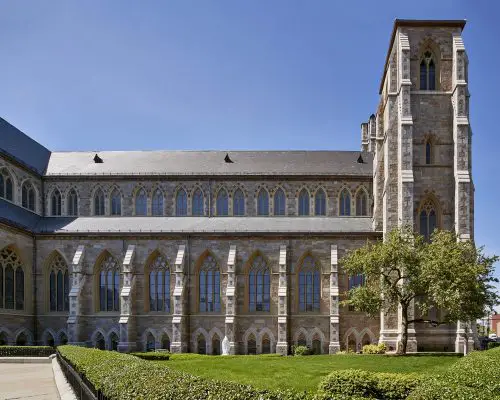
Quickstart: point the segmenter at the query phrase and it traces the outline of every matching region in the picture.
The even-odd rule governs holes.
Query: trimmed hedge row
[[[253,399],[268,400],[305,400],[314,398],[306,393],[301,394],[286,390],[273,391],[256,389],[248,385],[202,378],[168,368],[164,364],[152,363],[127,354],[73,346],[60,346],[58,349],[62,357],[67,361],[105,396],[111,400],[118,399],[122,400],[143,399],[172,399],[195,400],[205,399],[216,400],[249,400]]]
[[[56,353],[55,347],[47,346],[0,346],[0,357],[47,357],[51,355]]]
[[[498,347],[500,347],[500,342],[488,342],[487,347],[488,350]]]
[[[318,388],[318,398],[323,399],[346,400],[360,398],[365,398],[391,400],[405,400],[409,394],[419,383],[423,377],[416,374],[380,373],[366,371],[354,369],[344,370],[334,371],[322,380]]]
[[[424,381],[412,392],[408,398],[410,400],[467,400],[471,399],[480,400],[487,400],[500,398],[500,347],[489,350],[480,352],[474,352],[456,362],[441,376],[428,378]]]
[[[156,361],[165,361],[170,359],[170,353],[166,352],[136,352],[132,353],[129,353],[134,356],[145,360]]]

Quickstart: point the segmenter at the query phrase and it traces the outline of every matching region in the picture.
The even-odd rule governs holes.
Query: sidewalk
[[[56,400],[60,399],[58,391],[55,382],[51,363],[26,363],[22,364],[14,363],[0,363],[0,400],[15,399],[25,399]]]

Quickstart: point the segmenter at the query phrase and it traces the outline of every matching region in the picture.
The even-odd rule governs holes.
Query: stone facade
[[[326,196],[324,216],[333,224],[350,223],[356,215],[358,194],[366,192],[367,212],[363,217],[371,221],[371,230],[348,229],[317,233],[245,232],[235,225],[225,232],[148,233],[134,228],[119,233],[33,230],[4,218],[0,222],[0,249],[13,249],[20,257],[24,270],[24,310],[0,309],[0,339],[14,344],[22,332],[28,343],[70,343],[129,351],[168,346],[173,352],[219,352],[223,337],[229,338],[231,354],[271,352],[286,354],[292,345],[305,344],[322,353],[334,353],[341,349],[359,350],[363,344],[381,341],[395,350],[401,334],[400,316],[396,313],[370,319],[339,304],[348,289],[348,279],[338,262],[343,255],[371,240],[381,239],[393,227],[409,224],[422,232],[422,209],[433,209],[437,228],[455,229],[463,239],[473,237],[473,186],[471,178],[470,133],[468,118],[467,58],[461,37],[462,21],[396,21],[387,58],[377,111],[361,126],[362,152],[373,156],[373,173],[354,176],[343,174],[271,177],[267,176],[157,176],[39,175],[17,159],[6,154],[0,156],[0,170],[13,178],[13,204],[22,208],[21,185],[28,180],[33,184],[36,194],[35,214],[63,221],[68,215],[68,194],[74,190],[78,197],[76,218],[87,217],[102,221],[111,215],[111,192],[118,191],[121,199],[121,214],[105,220],[109,224],[123,217],[135,217],[136,194],[143,188],[147,195],[147,215],[152,217],[152,196],[159,189],[163,197],[162,216],[176,216],[176,195],[180,189],[187,192],[187,217],[191,217],[193,193],[198,189],[203,192],[203,218],[217,217],[216,198],[222,187],[229,195],[228,219],[233,216],[231,196],[240,188],[245,198],[245,218],[257,217],[258,193],[264,189],[269,195],[269,218],[281,218],[273,215],[274,192],[281,187],[286,197],[285,216],[314,219],[316,194],[322,189]],[[461,351],[466,344],[463,323],[438,328],[410,326],[409,350]],[[256,257],[261,257],[269,271],[270,311],[249,311],[249,269]],[[210,312],[200,311],[200,266],[210,256],[219,275],[220,309]],[[169,273],[169,310],[156,311],[150,309],[150,271],[157,257],[161,257]],[[300,310],[299,273],[306,259],[312,259],[319,274],[319,308]],[[101,311],[99,281],[105,260],[114,260],[119,270],[119,289],[111,294],[117,305],[110,311]],[[61,306],[51,295],[50,274],[55,257],[62,257],[70,276],[69,306]],[[421,62],[426,57],[434,62],[436,84],[431,91],[421,88]],[[299,216],[299,194],[304,188],[309,194],[310,216]],[[340,217],[340,195],[346,188],[350,194],[350,215]],[[95,216],[94,197],[97,190],[104,192],[104,216]],[[53,216],[52,198],[56,189],[61,195],[61,215]]]

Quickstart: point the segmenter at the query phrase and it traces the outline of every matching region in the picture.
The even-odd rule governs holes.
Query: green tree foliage
[[[470,321],[482,317],[486,308],[492,308],[500,300],[491,283],[497,281],[493,276],[493,266],[499,257],[484,255],[483,248],[477,248],[472,241],[459,241],[455,233],[448,231],[435,231],[430,242],[426,242],[422,236],[415,233],[409,226],[392,230],[383,241],[368,243],[363,247],[352,251],[342,258],[340,263],[347,275],[365,274],[365,285],[351,289],[344,303],[352,306],[358,311],[362,311],[371,316],[376,316],[380,311],[393,312],[400,306],[402,317],[402,336],[400,352],[406,353],[409,323],[426,322],[436,325],[459,320]],[[425,315],[432,306],[446,311],[441,321],[432,321],[421,318],[415,319],[413,313],[413,304],[417,305],[421,315]]]

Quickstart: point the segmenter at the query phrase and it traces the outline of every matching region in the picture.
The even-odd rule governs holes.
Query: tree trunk
[[[399,353],[402,354],[406,354],[407,350],[408,334],[408,307],[406,306],[402,306],[402,328],[401,347]]]

